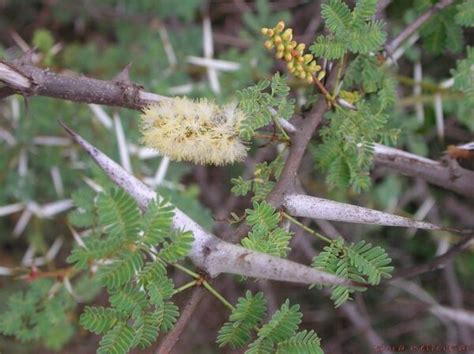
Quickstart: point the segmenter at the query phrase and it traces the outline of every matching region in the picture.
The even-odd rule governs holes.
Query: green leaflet
[[[275,209],[271,205],[264,201],[260,202],[253,202],[253,209],[247,209],[246,212],[247,216],[246,221],[252,228],[248,236],[241,240],[241,244],[246,248],[282,257],[286,256],[289,250],[289,242],[293,234],[293,233],[278,226],[280,220],[280,216]]]
[[[81,315],[80,320],[80,324],[86,329],[94,333],[99,334],[105,333],[118,324],[122,324],[126,321],[126,316],[119,311],[111,308],[97,307],[91,307],[87,306],[84,311]]]
[[[291,338],[285,341],[278,343],[276,354],[297,354],[302,353],[323,354],[323,351],[320,345],[320,340],[316,333],[312,330],[310,331],[304,330],[297,333]]]
[[[389,265],[391,263],[391,259],[383,248],[379,246],[372,247],[372,245],[363,241],[348,246],[342,239],[337,240],[333,240],[329,245],[324,247],[323,251],[313,259],[312,266],[333,274],[362,283],[367,282],[373,285],[379,284],[382,278],[390,278],[393,267]],[[364,288],[351,287],[338,285],[331,287],[332,291],[331,299],[334,301],[335,307],[339,307],[348,300],[353,292],[367,290]]]
[[[276,112],[276,116],[280,118],[289,119],[292,115],[294,111],[294,99],[288,99],[289,88],[286,83],[286,78],[281,76],[277,73],[273,77],[271,81],[267,80],[263,80],[253,86],[237,91],[239,102],[239,108],[245,113],[246,117],[242,122],[240,128],[240,135],[245,140],[250,140],[257,129],[261,128],[273,121],[273,114],[272,109]],[[265,92],[270,86],[271,92]]]
[[[249,344],[246,354],[279,353],[308,353],[323,354],[322,350],[320,346],[320,341],[317,335],[314,331],[305,331],[296,332],[301,321],[302,314],[299,310],[299,305],[290,306],[288,299],[281,305],[280,309],[275,312],[269,322],[258,328],[255,327],[261,322],[266,310],[266,302],[261,292],[253,296],[248,290],[243,298],[239,298],[236,307],[233,309],[229,319],[219,331],[217,342],[220,346],[229,346],[233,349],[241,347],[248,343],[251,337],[251,332],[256,329],[258,338]]]
[[[250,340],[253,327],[257,325],[262,319],[266,310],[266,302],[262,293],[257,293],[254,297],[249,290],[247,291],[244,298],[239,298],[235,309],[231,314],[228,321],[221,328],[218,333],[217,342],[220,347],[227,345],[234,349],[242,346]]]
[[[176,231],[171,229],[174,208],[167,201],[151,202],[146,212],[142,215],[133,199],[119,190],[113,190],[107,194],[101,194],[97,200],[96,207],[90,209],[97,214],[93,219],[99,221],[88,237],[84,239],[84,247],[76,246],[68,260],[78,268],[88,268],[93,261],[100,264],[97,276],[108,289],[111,308],[87,307],[81,317],[81,325],[92,332],[104,335],[98,348],[98,353],[126,353],[133,347],[145,348],[155,341],[160,331],[167,331],[172,328],[179,314],[178,308],[170,300],[174,291],[174,284],[166,275],[166,262],[175,262],[185,257],[190,249],[193,240],[192,233]],[[156,260],[145,262],[146,254],[157,254]]]
[[[386,37],[383,23],[372,19],[377,7],[377,0],[358,0],[352,13],[344,1],[340,0],[329,0],[321,6],[321,14],[330,33],[326,36],[322,35],[318,36],[310,49],[314,55],[332,60],[342,58],[346,52],[365,54],[378,51],[385,41]]]

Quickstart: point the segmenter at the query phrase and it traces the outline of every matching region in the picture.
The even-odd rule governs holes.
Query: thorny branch
[[[178,341],[180,336],[190,321],[191,316],[193,315],[205,293],[206,293],[203,287],[196,287],[193,291],[178,320],[173,328],[164,338],[161,342],[155,354],[165,354],[170,353]]]
[[[4,61],[0,61],[0,81],[6,84],[8,89],[3,89],[3,97],[10,94],[17,93],[27,96],[43,96],[79,102],[123,107],[133,109],[140,109],[151,102],[157,102],[165,97],[143,91],[141,86],[131,82],[128,78],[128,70],[127,68],[113,80],[109,81],[93,79],[83,76],[75,76],[55,73],[48,70],[44,70],[33,65],[30,60],[30,53],[26,53],[22,58],[11,62]]]
[[[390,281],[402,278],[409,278],[428,272],[438,269],[451,260],[457,255],[471,246],[473,242],[472,241],[474,238],[474,233],[473,233],[466,236],[458,243],[452,247],[445,253],[423,264],[408,268],[401,269],[395,273]]]
[[[251,277],[301,283],[306,284],[320,283],[353,285],[357,283],[289,260],[254,251],[223,241],[204,229],[180,210],[176,208],[172,224],[174,229],[192,231],[194,240],[188,256],[196,266],[204,271],[212,277],[215,277],[222,273],[236,274]],[[150,188],[81,137],[69,128],[63,124],[63,126],[70,135],[95,161],[104,171],[114,183],[125,190],[129,195],[133,197],[141,209],[145,210],[150,202],[160,197]]]
[[[111,106],[116,106],[139,110],[151,102],[158,102],[166,97],[144,91],[141,86],[133,83],[129,80],[126,71],[111,81],[98,80],[80,76],[73,76],[55,73],[41,69],[31,64],[27,57],[12,62],[0,61],[0,81],[6,85],[0,89],[0,99],[16,92],[25,96],[44,96],[80,102],[100,104]],[[320,98],[308,116],[296,124],[296,129],[292,134],[292,144],[289,150],[289,154],[279,181],[269,195],[268,200],[273,206],[280,207],[284,202],[287,195],[294,192],[295,180],[300,165],[307,146],[328,108],[324,98]],[[440,169],[433,169],[431,164],[427,169],[427,173],[422,172],[422,166],[413,167],[410,161],[397,161],[384,159],[384,155],[375,154],[376,163],[400,170],[409,175],[425,178],[429,182],[460,192],[465,195],[471,189],[462,187],[470,175],[456,177],[454,183],[451,175],[446,175],[446,167],[440,166]],[[214,267],[214,275],[228,271],[235,272],[234,264],[228,264],[228,251],[232,245],[223,243],[212,235],[212,250],[216,254],[222,253],[217,258],[227,263],[228,267],[216,272]],[[452,1],[443,1],[430,12],[429,16],[425,15],[422,20],[417,20],[417,27],[413,26],[403,32],[388,46],[387,50],[395,48],[430,17],[442,8],[441,4],[449,5]],[[241,273],[251,276],[263,276],[255,273],[256,268],[263,267],[251,253],[245,255],[248,264],[247,271],[254,269],[250,272]],[[141,187],[137,189],[133,184],[127,189],[140,203],[150,198],[149,192]],[[108,171],[111,176],[115,175],[115,182],[123,187],[133,176],[123,176],[118,165]],[[433,260],[434,265],[412,270],[410,276],[429,270],[445,261],[445,257]],[[463,241],[462,245],[456,246],[448,252],[450,257],[466,247],[467,241]],[[176,219],[184,226],[191,220],[186,216],[179,212]],[[243,226],[234,231],[234,236],[243,236],[248,230]],[[329,76],[328,85],[329,90],[334,78],[334,70]],[[197,265],[209,271],[209,265],[198,261]],[[196,224],[196,232],[199,237],[204,231]],[[199,252],[203,252],[206,243],[198,243],[197,247],[203,247]],[[101,153],[92,147],[89,152]],[[286,280],[280,277],[268,277],[288,281],[285,275]],[[176,332],[176,338],[169,341],[175,341],[180,332]],[[194,312],[190,302],[190,312]],[[277,259],[284,263],[290,261]],[[211,236],[207,235],[203,240]]]
[[[455,160],[448,159],[443,163],[425,158],[400,150],[377,144],[375,144],[374,155],[374,161],[376,166],[385,167],[399,172],[408,176],[421,178],[429,183],[451,190],[464,196],[474,198],[474,190],[473,186],[474,176],[474,172],[463,168],[457,164]]]

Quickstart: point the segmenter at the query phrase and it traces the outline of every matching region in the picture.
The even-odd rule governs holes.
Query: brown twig
[[[19,93],[25,96],[43,96],[79,102],[122,107],[139,110],[152,101],[157,101],[161,96],[156,95],[142,91],[140,86],[125,78],[126,72],[119,74],[117,79],[108,81],[94,79],[82,76],[76,76],[60,74],[39,68],[25,60],[21,59],[12,62],[0,61],[0,81],[6,84],[8,89],[3,88],[3,98],[8,94]],[[145,99],[152,96],[153,100]]]
[[[406,40],[412,35],[425,23],[433,16],[440,11],[446,7],[452,4],[454,0],[442,0],[430,8],[409,25],[385,46],[386,51],[390,55]]]
[[[471,242],[474,238],[474,232],[464,237],[459,243],[452,247],[446,252],[439,256],[434,258],[430,261],[420,265],[412,267],[399,270],[395,273],[390,281],[397,279],[404,278],[409,278],[428,272],[435,270],[441,267],[452,259],[457,255],[470,246]]]
[[[165,337],[162,341],[155,354],[166,354],[170,353],[173,348],[176,344],[184,330],[190,321],[191,316],[193,315],[205,293],[205,289],[201,287],[196,287],[193,291],[189,299],[178,320],[173,328]]]
[[[474,198],[474,188],[472,188],[474,179],[474,172],[463,168],[457,164],[455,160],[447,159],[444,163],[424,158],[396,149],[379,146],[375,147],[374,161],[377,166],[391,169],[412,177],[418,177],[430,183],[455,192],[467,197]]]

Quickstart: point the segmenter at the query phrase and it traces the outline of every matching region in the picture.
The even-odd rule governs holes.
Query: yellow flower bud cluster
[[[262,28],[261,33],[269,38],[263,45],[269,50],[275,47],[276,51],[276,58],[285,60],[289,71],[298,78],[305,80],[310,83],[312,83],[316,74],[319,81],[325,76],[325,72],[321,70],[321,66],[318,66],[313,55],[304,53],[305,45],[304,43],[297,43],[293,38],[293,30],[290,28],[285,29],[285,24],[282,20],[273,28]]]

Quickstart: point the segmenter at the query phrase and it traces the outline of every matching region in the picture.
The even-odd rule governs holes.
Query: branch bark
[[[460,167],[453,159],[451,165],[442,163],[415,155],[404,151],[384,146],[385,145],[375,144],[375,162],[377,166],[384,167],[397,171],[405,175],[420,178],[432,184],[451,190],[464,196],[474,198],[474,172]]]
[[[189,299],[173,329],[165,336],[163,340],[160,344],[158,350],[157,348],[156,354],[166,354],[170,353],[176,344],[178,342],[179,338],[190,321],[190,319],[200,302],[206,292],[203,287],[199,287],[194,289],[192,294]]]
[[[116,79],[111,81],[99,80],[81,76],[64,75],[41,69],[25,60],[20,59],[12,62],[0,61],[0,81],[6,84],[9,90],[4,90],[4,97],[6,94],[19,93],[25,96],[43,96],[79,102],[122,107],[139,110],[151,102],[156,102],[166,98],[166,97],[143,91],[142,87],[130,81],[126,75],[118,75]]]

